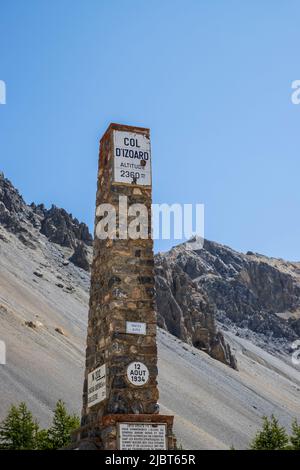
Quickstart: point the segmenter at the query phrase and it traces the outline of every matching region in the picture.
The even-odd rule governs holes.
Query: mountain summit
[[[37,205],[33,202],[30,206],[26,204],[23,198],[9,180],[5,178],[3,173],[0,173],[0,224],[10,232],[16,235],[22,243],[34,249],[38,240],[39,234],[43,234],[49,241],[71,249],[75,252],[72,261],[75,265],[79,258],[78,253],[81,253],[80,267],[89,270],[87,258],[82,262],[82,257],[86,253],[82,249],[82,245],[92,246],[93,239],[86,224],[80,222],[70,214],[63,209],[57,208],[54,204],[49,210],[42,204]]]
[[[291,343],[300,338],[300,263],[271,258],[251,252],[243,254],[221,244],[205,240],[203,249],[196,251],[187,250],[185,244],[179,245],[168,252],[156,255],[156,266],[158,294],[159,323],[173,334],[197,346],[210,350],[209,337],[202,327],[213,316],[224,331],[229,330],[240,336],[244,337],[274,353],[289,352]],[[201,327],[198,326],[200,320]]]

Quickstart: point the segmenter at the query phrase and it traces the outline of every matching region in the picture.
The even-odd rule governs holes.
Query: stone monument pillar
[[[78,448],[113,449],[173,449],[177,446],[172,430],[174,417],[160,415],[158,406],[156,326],[153,242],[151,235],[151,209],[152,195],[150,129],[115,124],[111,124],[100,141],[100,147],[95,226],[94,253],[91,278],[90,305],[87,337],[86,360],[81,428],[74,436]]]

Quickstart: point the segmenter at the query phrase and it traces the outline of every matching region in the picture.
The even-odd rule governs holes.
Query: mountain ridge
[[[28,206],[18,191],[9,180],[0,173],[0,222],[7,230],[16,235],[21,242],[30,248],[35,249],[41,235],[45,236],[49,242],[70,250],[68,261],[89,272],[92,256],[92,237],[86,225],[75,218],[64,210],[52,205],[51,209],[46,209],[43,204],[37,205],[33,203]],[[198,319],[196,327],[191,324],[191,328],[197,328],[198,333],[202,328],[202,335],[206,334],[206,342],[204,350],[213,357],[235,368],[237,367],[235,359],[230,350],[230,346],[226,343],[222,334],[217,328],[212,311],[206,307],[205,314]],[[174,301],[172,292],[168,290],[168,305],[177,304],[180,309],[187,307],[178,299]],[[161,309],[161,315],[168,312],[167,306],[157,302],[158,311]],[[200,308],[195,297],[194,297],[195,308]],[[162,281],[156,285],[159,292]],[[164,298],[160,294],[157,298]]]
[[[281,351],[290,353],[290,344],[300,337],[300,263],[271,258],[249,251],[244,254],[224,245],[204,239],[203,249],[196,251],[187,250],[184,242],[165,253],[155,254],[155,265],[157,300],[158,325],[179,338],[205,351],[217,359],[235,368],[236,362],[219,328],[234,330],[236,334],[241,334],[265,345],[270,352],[274,351],[273,344]],[[49,241],[69,250],[68,261],[89,272],[92,258],[92,246],[93,238],[87,226],[62,209],[53,205],[49,210],[42,204],[33,204],[27,205],[17,189],[0,172],[0,224],[18,237],[22,243],[34,249],[39,235],[44,235]]]
[[[185,449],[225,449],[232,445],[238,448],[246,448],[255,431],[261,424],[261,415],[274,413],[287,428],[293,417],[300,419],[299,408],[300,379],[297,367],[293,366],[288,350],[289,338],[278,338],[282,345],[267,336],[261,343],[249,333],[249,328],[244,328],[230,320],[214,319],[219,313],[209,297],[212,292],[205,290],[207,272],[199,284],[199,270],[204,262],[211,262],[209,250],[202,251],[203,259],[196,252],[189,256],[183,245],[155,258],[155,267],[158,286],[158,322],[164,329],[158,328],[158,345],[160,406],[162,412],[175,414],[175,432]],[[62,398],[72,412],[80,413],[81,403],[90,278],[89,272],[69,261],[75,252],[71,236],[66,244],[64,235],[60,238],[61,244],[52,242],[31,220],[33,210],[23,206],[18,198],[12,206],[0,190],[0,337],[7,344],[7,364],[0,367],[0,420],[4,417],[10,405],[24,399],[43,425],[47,425],[56,401]],[[74,236],[76,244],[82,244],[90,261],[93,247]],[[211,271],[221,265],[218,256],[214,255]],[[238,369],[234,369],[229,357],[237,359]],[[228,267],[234,282],[237,273]],[[211,244],[210,249],[217,250],[216,244]],[[218,326],[223,330],[221,338]],[[265,345],[271,348],[269,353]],[[236,259],[238,265],[242,260]]]

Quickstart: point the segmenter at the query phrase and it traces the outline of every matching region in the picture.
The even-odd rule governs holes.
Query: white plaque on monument
[[[119,449],[122,450],[167,450],[166,435],[166,424],[140,423],[119,423],[118,427]]]
[[[133,184],[151,186],[151,156],[150,139],[144,134],[121,131],[115,130],[113,134],[114,136],[114,182],[118,183]]]
[[[149,378],[149,371],[146,365],[141,362],[133,362],[128,365],[127,370],[127,378],[130,383],[136,386],[142,386],[146,384],[148,382]]]
[[[138,322],[131,322],[127,321],[126,324],[126,333],[131,334],[146,335],[146,323]]]
[[[88,408],[106,399],[106,365],[104,364],[94,370],[88,374]]]

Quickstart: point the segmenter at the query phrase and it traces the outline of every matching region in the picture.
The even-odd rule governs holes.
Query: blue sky
[[[28,203],[32,201],[60,205],[93,227],[98,149],[98,140],[110,122],[117,122],[150,127],[152,136],[154,203],[205,203],[205,237],[244,251],[250,250],[293,260],[300,260],[300,228],[299,155],[300,107],[291,103],[291,82],[300,78],[299,48],[300,38],[299,21],[300,1],[260,0],[243,1],[233,0],[87,0],[1,0],[0,23],[0,79],[7,83],[7,105],[0,105],[0,168],[20,190]],[[156,249],[166,249],[175,242],[156,242]]]

